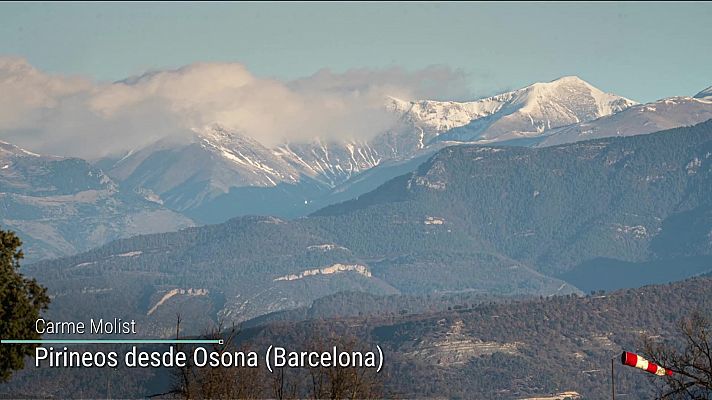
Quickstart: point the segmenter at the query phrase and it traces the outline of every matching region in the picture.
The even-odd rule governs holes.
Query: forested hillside
[[[409,233],[401,226],[425,221],[429,215],[442,221],[435,236],[450,236],[449,240],[467,237],[469,248],[495,252],[525,262],[543,272],[552,273],[567,270],[586,260],[602,257],[633,261],[711,253],[712,247],[707,236],[712,226],[710,218],[712,163],[712,120],[698,125],[635,137],[602,139],[541,149],[458,146],[442,150],[412,174],[400,177],[357,199],[323,209],[315,214],[326,218],[313,220],[333,233],[341,242],[351,243],[355,250],[374,253],[401,250],[396,246],[410,246],[425,251],[441,248],[436,239],[420,240],[411,229],[410,240],[401,240]],[[346,225],[346,217],[355,222]]]
[[[487,302],[474,305],[465,302],[449,310],[403,315],[389,315],[320,319],[301,322],[276,322],[242,330],[237,339],[237,346],[262,351],[271,343],[306,351],[342,336],[359,336],[365,349],[378,344],[384,349],[385,367],[380,376],[387,396],[407,398],[519,399],[572,391],[582,394],[584,399],[601,399],[610,394],[610,358],[617,358],[622,350],[640,351],[645,335],[668,339],[680,334],[675,327],[681,318],[696,310],[709,314],[712,309],[712,277],[699,277],[676,283],[581,296],[572,295],[504,302]],[[165,392],[170,382],[170,370],[117,369],[28,369],[17,374],[11,384],[0,387],[0,397],[14,397],[18,394],[49,397],[66,392],[67,385],[72,385],[72,393],[86,397],[105,397],[109,386],[116,397],[139,397]],[[615,363],[617,393],[640,399],[652,398],[655,391],[654,380],[644,372]],[[251,383],[269,385],[275,375],[265,375],[264,379]],[[40,375],[44,381],[41,387],[33,384]],[[417,308],[418,300],[414,299],[412,309]]]
[[[483,304],[470,308],[466,303],[454,310],[416,315],[304,322],[296,324],[283,323],[265,327],[258,336],[266,343],[288,340],[300,341],[299,336],[328,328],[370,338],[368,342],[385,346],[389,377],[389,390],[406,398],[441,396],[466,399],[514,399],[570,391],[580,392],[586,399],[601,399],[610,394],[610,359],[619,355],[621,350],[640,351],[644,335],[669,338],[679,335],[677,324],[681,317],[698,310],[709,316],[712,309],[712,280],[708,278],[695,278],[668,285],[650,286],[582,297],[574,296],[560,296],[544,299]],[[626,393],[633,398],[652,398],[656,388],[646,373],[616,364],[615,371],[618,394]]]

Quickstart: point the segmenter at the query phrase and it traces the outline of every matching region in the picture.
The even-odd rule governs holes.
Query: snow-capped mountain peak
[[[621,111],[638,103],[629,99],[613,94],[604,92],[577,76],[565,76],[550,82],[544,83],[536,83],[515,92],[515,103],[522,100],[524,104],[520,111],[530,113],[537,113],[548,107],[559,106],[559,112],[581,119],[593,119]]]
[[[214,153],[228,162],[232,169],[245,171],[250,177],[246,180],[260,186],[275,186],[279,183],[284,182],[293,183],[299,181],[299,172],[279,157],[271,150],[256,140],[240,133],[225,128],[219,125],[214,125],[196,132],[199,145],[210,152]]]
[[[476,119],[486,116],[498,111],[501,107],[502,102],[493,98],[489,98],[477,101],[469,102],[442,101],[428,100],[406,101],[391,97],[391,103],[387,106],[391,110],[398,113],[403,113],[405,117],[410,118],[420,126],[425,129],[437,132],[442,132],[465,125]]]
[[[202,147],[233,163],[235,167],[253,172],[252,184],[259,186],[274,186],[280,183],[297,183],[305,176],[332,187],[342,182],[355,174],[375,166],[380,162],[380,157],[367,143],[358,141],[327,142],[318,138],[306,143],[286,143],[268,148],[256,140],[216,125],[197,133],[197,137]]]
[[[541,135],[544,131],[561,126],[588,121],[619,112],[637,104],[635,101],[600,90],[577,76],[565,76],[550,82],[535,83],[520,89],[469,102],[462,102],[422,100],[409,102],[390,97],[389,109],[403,114],[403,121],[408,122],[421,132],[426,142],[430,141],[444,133],[449,132],[439,140],[472,141],[494,142]]]

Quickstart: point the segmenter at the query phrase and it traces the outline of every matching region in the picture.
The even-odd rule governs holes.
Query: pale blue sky
[[[35,66],[48,72],[88,75],[100,80],[116,80],[152,69],[179,66],[199,61],[236,61],[245,64],[255,75],[288,79],[309,75],[324,67],[340,73],[351,68],[400,66],[412,70],[439,63],[466,72],[474,98],[537,81],[547,81],[563,75],[578,75],[601,88],[644,102],[672,95],[691,95],[712,84],[712,3],[671,3],[385,3],[268,3],[168,3],[54,4],[28,3],[0,4],[0,55],[18,55],[26,58]]]

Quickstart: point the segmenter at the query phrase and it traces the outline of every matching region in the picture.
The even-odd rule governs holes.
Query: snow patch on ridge
[[[646,227],[642,225],[631,226],[620,224],[613,224],[616,234],[616,238],[621,238],[624,236],[631,236],[637,239],[644,239],[649,237],[649,233]]]
[[[347,248],[334,244],[321,244],[319,245],[311,245],[307,247],[307,250],[311,250],[330,251],[338,249],[341,250],[348,250]]]
[[[424,219],[424,224],[429,225],[441,225],[445,223],[445,220],[442,218],[427,216],[425,220]]]
[[[168,300],[177,295],[198,296],[207,296],[209,292],[208,289],[202,288],[192,289],[194,288],[184,289],[174,288],[163,295],[161,299],[148,311],[147,315],[151,315],[155,311]]]
[[[357,264],[343,264],[337,263],[330,266],[319,269],[314,269],[306,270],[298,274],[290,274],[275,278],[273,281],[290,281],[302,279],[310,276],[325,275],[331,275],[344,272],[352,271],[369,278],[373,276],[366,266]]]
[[[130,251],[132,252],[121,253],[121,254],[114,255],[111,257],[134,257],[139,255],[143,253],[142,251]]]
[[[551,395],[534,397],[530,397],[519,399],[522,400],[559,400],[574,399],[578,399],[582,398],[581,394],[575,391],[566,391],[564,392],[558,393]]]

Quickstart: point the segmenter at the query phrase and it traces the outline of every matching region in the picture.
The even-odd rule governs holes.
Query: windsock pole
[[[611,359],[611,380],[612,386],[611,384],[612,390],[612,400],[615,400],[615,385],[614,366],[614,361],[616,357],[612,358]]]

